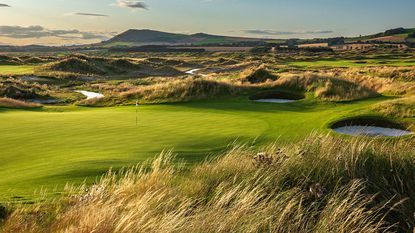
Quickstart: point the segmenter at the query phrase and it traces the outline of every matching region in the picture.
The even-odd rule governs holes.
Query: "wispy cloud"
[[[309,35],[326,34],[330,34],[335,32],[330,30],[311,31],[285,31],[269,30],[255,29],[251,29],[249,30],[243,30],[242,32],[249,34],[264,35]]]
[[[94,39],[98,40],[104,40],[109,38],[110,36],[108,33],[92,32],[81,31],[76,29],[71,30],[47,29],[41,26],[31,26],[27,27],[15,26],[0,26],[0,36],[17,39],[23,39],[32,38],[34,39],[46,37],[58,37],[62,39],[79,39],[90,40]]]
[[[146,3],[141,1],[127,0],[118,0],[117,2],[117,6],[127,8],[139,9],[143,9],[148,10],[148,7]]]
[[[12,7],[10,5],[2,3],[0,3],[0,7]]]
[[[69,13],[72,15],[81,16],[96,17],[109,17],[109,15],[96,13],[90,13],[80,12],[77,12],[73,13]]]

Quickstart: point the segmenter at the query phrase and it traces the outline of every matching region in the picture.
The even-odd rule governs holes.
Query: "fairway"
[[[0,74],[3,75],[16,75],[33,74],[34,72],[34,66],[32,65],[0,65]]]
[[[381,100],[380,98],[345,104],[322,103],[306,100],[288,104],[254,103],[243,99],[234,99],[175,104],[139,106],[138,125],[136,125],[135,107],[90,108],[74,107],[47,107],[42,110],[31,111],[0,109],[0,125],[2,137],[0,143],[2,163],[0,165],[0,191],[2,200],[32,198],[34,190],[44,187],[51,191],[55,186],[62,188],[66,182],[78,183],[89,177],[89,183],[112,167],[116,168],[131,165],[153,157],[161,151],[173,149],[180,157],[190,162],[202,161],[206,157],[224,149],[234,141],[241,143],[252,142],[256,145],[277,140],[290,141],[300,138],[316,130],[327,132],[326,125],[333,120],[363,111],[370,105]]]

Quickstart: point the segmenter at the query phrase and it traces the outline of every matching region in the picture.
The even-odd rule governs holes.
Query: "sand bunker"
[[[405,136],[413,134],[413,133],[409,131],[391,128],[378,127],[374,126],[343,126],[345,127],[341,127],[333,129],[335,131],[339,133],[344,134],[355,136],[383,136],[398,137]]]
[[[87,91],[75,91],[82,94],[87,97],[87,99],[99,98],[103,98],[105,96],[99,93]]]
[[[194,75],[199,75],[205,77],[209,75],[203,74],[195,73],[201,69],[193,69],[191,70],[190,70],[184,73]]]
[[[268,103],[290,103],[295,102],[299,100],[304,99],[305,96],[302,94],[294,93],[283,91],[269,91],[265,92],[262,92],[250,97],[250,100],[257,102]]]
[[[281,99],[258,99],[253,101],[257,102],[270,103],[287,103],[296,102],[297,100]]]
[[[339,133],[354,136],[379,136],[398,137],[410,135],[414,133],[407,130],[401,125],[397,123],[382,119],[370,118],[356,118],[354,119],[350,119],[338,122],[333,125],[332,128],[334,131]]]

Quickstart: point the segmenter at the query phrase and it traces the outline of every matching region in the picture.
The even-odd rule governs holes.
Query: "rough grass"
[[[394,117],[399,117],[408,118],[415,117],[415,96],[409,96],[411,97],[407,97],[394,100],[380,103],[374,106],[372,109],[383,114],[387,116]]]
[[[67,188],[66,196],[50,203],[18,208],[7,218],[3,227],[3,232],[346,232],[359,232],[412,231],[414,226],[413,213],[415,209],[415,152],[413,142],[403,141],[381,141],[362,138],[351,140],[336,139],[328,136],[313,135],[302,142],[283,146],[271,145],[263,149],[260,153],[245,146],[237,146],[218,158],[188,169],[182,164],[174,163],[172,154],[166,151],[151,163],[138,166],[117,174],[110,172],[92,187]]]
[[[41,107],[41,105],[35,103],[31,103],[22,101],[9,98],[0,98],[0,107],[11,108],[34,108]]]
[[[225,96],[229,96],[238,92],[239,88],[228,83],[214,80],[190,77],[192,78],[180,79],[168,82],[158,83],[154,85],[146,86],[141,86],[131,90],[124,92],[120,94],[121,98],[126,99],[135,100],[137,98],[147,103],[174,102],[209,99]]]
[[[297,90],[301,90],[310,92],[314,92],[315,96],[321,100],[330,101],[350,101],[369,98],[380,95],[374,90],[359,84],[359,83],[344,79],[326,75],[316,74],[310,73],[306,73],[302,75],[289,75],[283,76],[273,84],[277,86]]]

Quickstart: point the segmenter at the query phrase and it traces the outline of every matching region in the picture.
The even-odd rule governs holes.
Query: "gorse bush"
[[[51,203],[19,208],[10,215],[3,227],[3,232],[269,232],[361,232],[412,231],[414,224],[413,214],[415,210],[415,146],[413,141],[391,141],[376,139],[359,138],[350,140],[339,139],[328,136],[312,135],[302,142],[284,146],[271,145],[258,152],[254,149],[246,146],[236,146],[221,156],[190,168],[174,161],[171,153],[164,152],[152,162],[116,173],[110,172],[94,185],[89,187],[68,188],[67,195]]]

